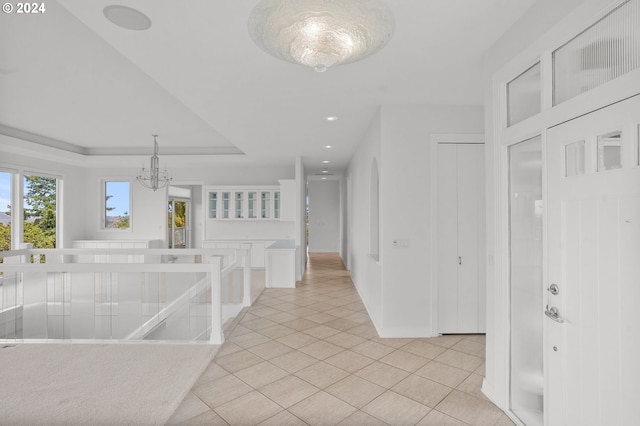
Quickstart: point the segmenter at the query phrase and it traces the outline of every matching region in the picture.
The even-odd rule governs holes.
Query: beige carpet
[[[213,345],[127,344],[19,344],[15,345],[0,345],[0,424],[15,425],[126,425],[149,425],[165,423],[209,363],[218,347]]]

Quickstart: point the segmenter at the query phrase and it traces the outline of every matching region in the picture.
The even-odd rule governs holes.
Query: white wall
[[[174,180],[179,181],[200,181],[207,185],[278,185],[280,179],[294,179],[295,175],[295,171],[294,164],[286,165],[268,166],[250,163],[245,164],[241,162],[230,161],[226,163],[221,160],[213,162],[207,166],[186,166],[175,167],[169,162],[167,166]]]
[[[339,182],[336,180],[308,180],[308,186],[309,208],[309,252],[339,252],[340,248],[340,205]]]
[[[166,243],[167,226],[166,222],[167,188],[162,188],[154,192],[139,185],[134,179],[141,169],[133,165],[139,161],[128,157],[86,157],[0,135],[0,167],[61,175],[63,179],[63,197],[60,201],[64,209],[64,226],[61,240],[65,247],[70,247],[73,240],[84,239],[123,239],[162,240]],[[278,185],[278,179],[292,179],[295,174],[295,165],[258,165],[241,157],[212,159],[211,164],[207,164],[200,159],[193,166],[183,158],[162,157],[162,167],[167,167],[176,183],[203,185]],[[102,180],[106,179],[129,179],[132,183],[131,230],[101,230],[102,206]],[[240,222],[226,224],[223,232],[215,232],[215,238],[241,238],[270,239],[295,238],[294,222],[265,221],[251,224]],[[203,210],[201,194],[194,194],[193,209]],[[192,216],[196,226],[203,221],[203,214],[197,210]],[[194,240],[197,248],[204,232],[200,231]],[[140,160],[140,168],[143,161],[148,162],[147,158]]]
[[[351,179],[353,212],[351,224],[347,224],[347,233],[352,232],[352,278],[380,334],[385,337],[418,336],[434,336],[431,319],[432,283],[430,279],[430,264],[434,261],[430,249],[430,175],[430,142],[432,133],[483,133],[483,112],[480,106],[440,106],[384,105],[350,162],[346,176],[347,180]],[[380,183],[380,249],[378,263],[369,256],[371,167],[374,157],[378,163]],[[409,240],[409,247],[395,249],[392,245],[393,238]]]
[[[372,320],[379,330],[381,326],[382,314],[382,263],[369,256],[369,233],[370,229],[369,198],[371,166],[374,157],[379,166],[383,163],[381,157],[381,116],[379,111],[376,116],[363,140],[358,147],[349,163],[346,173],[346,180],[351,182],[351,201],[352,208],[351,223],[346,224],[346,233],[352,235],[350,250],[351,261],[350,270],[352,279],[363,301]]]
[[[430,265],[436,261],[437,253],[432,254],[430,250],[431,235],[430,230],[431,212],[430,197],[431,175],[431,135],[441,133],[483,133],[483,112],[480,106],[403,106],[391,105],[382,107],[382,130],[381,193],[382,218],[381,249],[383,264],[382,286],[383,318],[381,333],[390,336],[433,336],[436,332],[432,326],[431,306],[434,283],[430,280]],[[393,239],[405,239],[409,241],[409,248],[392,248]]]
[[[349,254],[350,249],[349,245],[350,241],[349,233],[350,231],[348,223],[349,223],[349,219],[350,199],[351,195],[349,191],[350,182],[348,176],[346,179],[343,175],[339,180],[340,206],[340,256],[346,268],[350,271],[351,267],[349,263]]]
[[[167,226],[166,222],[167,200],[167,188],[160,189],[155,192],[142,186],[136,182],[135,177],[138,173],[138,169],[118,168],[87,169],[84,192],[85,226],[85,234],[82,239],[117,240],[166,240]],[[102,180],[106,179],[130,179],[130,187],[132,204],[130,214],[130,222],[131,226],[129,230],[101,229],[102,205]]]
[[[85,239],[149,239],[166,241],[167,226],[166,221],[166,213],[167,193],[165,188],[154,191],[144,188],[134,180],[140,170],[136,168],[110,168],[92,168],[87,171],[85,192],[88,200],[94,200],[87,204],[87,223]],[[167,167],[175,182],[189,182],[198,181],[206,185],[278,185],[278,179],[292,178],[294,166],[255,167],[252,165],[230,164],[222,164],[216,161],[209,167],[173,167],[168,162]],[[100,183],[103,178],[130,178],[132,192],[131,231],[106,230],[100,229]],[[205,239],[271,239],[294,238],[292,225],[286,222],[264,221],[252,223],[241,221],[218,222],[209,220],[206,224]],[[199,205],[202,209],[202,202],[193,206]]]
[[[306,178],[302,158],[298,157],[295,162],[296,201],[296,220],[295,225],[296,255],[296,281],[301,280],[306,268],[307,256],[306,218],[306,196],[307,192],[306,183]]]
[[[204,213],[205,209],[203,200],[202,185],[192,185],[191,214],[191,233],[192,237],[191,248],[201,248],[204,234]]]

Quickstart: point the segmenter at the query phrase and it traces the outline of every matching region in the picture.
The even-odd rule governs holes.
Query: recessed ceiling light
[[[122,28],[139,31],[146,30],[151,27],[152,23],[149,17],[148,17],[143,13],[135,9],[126,6],[118,5],[111,5],[104,7],[103,12],[104,16],[112,23]]]
[[[322,161],[322,164],[328,164],[331,162],[329,160],[326,160]]]
[[[320,178],[323,180],[326,180],[328,178],[324,176]]]
[[[328,149],[332,149],[334,147],[331,145],[325,145],[324,148]]]
[[[329,173],[328,170],[322,170],[321,173]]]
[[[326,121],[333,122],[338,120],[338,117],[336,116],[327,116],[326,119]]]

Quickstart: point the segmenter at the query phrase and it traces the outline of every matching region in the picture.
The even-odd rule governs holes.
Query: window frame
[[[58,173],[46,170],[29,168],[25,169],[5,164],[0,164],[0,171],[11,174],[10,201],[12,208],[11,233],[11,250],[17,250],[25,244],[24,237],[24,201],[25,189],[24,180],[26,176],[34,176],[52,178],[56,180],[56,230],[55,236],[56,248],[64,247],[63,242],[63,210],[63,190],[65,177],[63,173]],[[20,218],[20,220],[15,220],[15,218]]]
[[[117,178],[104,178],[100,179],[100,203],[99,226],[99,230],[105,232],[116,232],[120,233],[133,231],[133,186],[131,178],[115,177]],[[108,196],[106,187],[108,182],[125,182],[129,184],[129,198],[128,202],[129,208],[128,207],[129,226],[126,228],[118,228],[106,227],[106,214],[107,202],[106,197]]]

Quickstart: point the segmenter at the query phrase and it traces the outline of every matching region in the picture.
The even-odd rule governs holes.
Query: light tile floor
[[[306,273],[296,289],[266,289],[239,321],[209,366],[167,424],[253,425],[513,425],[506,415],[483,396],[480,390],[484,369],[485,340],[483,335],[449,335],[433,338],[380,339],[344,266],[337,254],[311,254]]]

